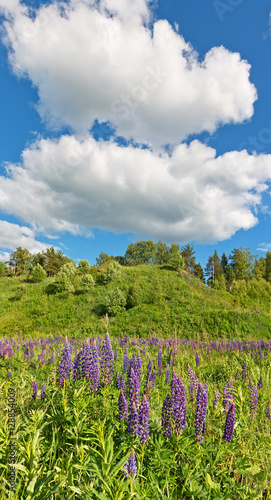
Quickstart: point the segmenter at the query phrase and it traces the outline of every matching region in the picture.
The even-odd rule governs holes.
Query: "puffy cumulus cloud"
[[[5,22],[6,34],[5,38],[14,72],[29,78],[38,89],[39,97],[38,109],[42,117],[55,126],[69,125],[77,133],[89,130],[96,119],[100,122],[110,121],[120,135],[159,147],[167,143],[178,144],[191,134],[206,131],[213,132],[221,124],[242,122],[253,115],[253,104],[257,97],[256,89],[249,79],[251,66],[236,53],[232,53],[222,46],[211,49],[201,61],[189,43],[173,29],[166,20],[160,20],[151,25],[147,23],[150,12],[147,0],[72,0],[68,3],[55,2],[48,5],[41,5],[36,11],[27,13],[16,0],[11,0],[14,16]],[[7,0],[0,0],[0,5],[7,7]]]
[[[26,248],[32,253],[36,253],[45,250],[51,246],[51,245],[40,242],[35,239],[35,234],[33,230],[28,227],[22,226],[2,220],[0,220],[0,248],[13,250],[18,247]],[[0,260],[4,261],[8,260],[9,253],[7,252],[0,251]]]
[[[261,193],[269,188],[265,182],[271,178],[271,155],[250,155],[245,151],[227,153],[216,158],[216,150],[194,140],[190,145],[182,144],[175,148],[172,155],[159,155],[147,149],[120,146],[112,142],[96,142],[90,137],[80,140],[74,136],[63,136],[57,140],[42,139],[23,153],[21,165],[9,165],[6,177],[0,178],[0,209],[17,215],[44,232],[65,230],[84,233],[96,228],[118,232],[130,232],[167,241],[190,241],[209,242],[228,238],[241,228],[248,229],[257,223],[255,212],[261,201]]]

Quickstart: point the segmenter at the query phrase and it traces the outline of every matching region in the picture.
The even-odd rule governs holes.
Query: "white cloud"
[[[26,248],[32,253],[36,253],[45,250],[51,246],[51,245],[40,242],[35,239],[35,234],[33,230],[28,227],[24,226],[20,226],[17,224],[10,223],[6,221],[0,220],[0,248],[13,250],[18,247]],[[0,261],[7,261],[10,253],[6,252],[0,251]]]
[[[198,133],[205,130],[213,133],[220,124],[241,122],[253,115],[253,104],[257,98],[255,86],[249,82],[250,65],[236,53],[232,53],[223,47],[216,47],[210,50],[202,62],[189,43],[173,29],[166,20],[159,20],[151,27],[146,25],[150,12],[146,0],[102,0],[99,4],[94,0],[72,0],[70,4],[55,3],[42,6],[29,16],[16,1],[12,0],[12,10],[14,18],[5,23],[10,60],[15,73],[30,78],[38,90],[40,100],[38,107],[41,116],[55,125],[70,125],[77,133],[90,129],[96,119],[101,122],[109,120],[116,128],[119,135],[158,147],[167,143],[177,144],[193,133]],[[0,0],[0,6],[7,8],[8,0]]]
[[[250,155],[245,151],[239,152],[235,151],[216,157],[216,151],[195,140],[190,145],[182,144],[174,149],[172,156],[167,154],[159,155],[146,149],[119,146],[112,142],[96,142],[91,137],[80,140],[73,136],[63,136],[58,140],[41,140],[24,152],[22,166],[9,165],[8,178],[0,177],[0,209],[22,218],[39,230],[46,232],[70,231],[75,234],[90,232],[92,227],[119,232],[133,232],[138,235],[151,237],[168,241],[196,241],[204,242],[222,240],[230,237],[239,229],[249,229],[257,223],[255,212],[261,203],[261,193],[268,188],[266,181],[271,178],[271,155]]]
[[[264,252],[270,252],[271,250],[271,243],[261,243],[257,249],[258,250]]]

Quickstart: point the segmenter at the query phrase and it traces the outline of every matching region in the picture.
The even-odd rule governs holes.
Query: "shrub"
[[[84,275],[81,280],[80,282],[79,289],[82,293],[85,293],[93,289],[95,285],[95,282],[92,276],[90,275]]]
[[[77,269],[77,274],[82,275],[84,275],[88,273],[90,269],[89,263],[87,259],[86,261],[85,259],[79,262]]]
[[[55,280],[53,284],[53,290],[52,288],[53,293],[59,293],[66,292],[73,293],[74,291],[74,287],[72,282],[68,275],[61,268],[61,271],[56,275]]]
[[[64,264],[61,268],[59,273],[58,274],[62,273],[65,274],[70,281],[75,277],[76,271],[76,267],[75,263],[71,262],[67,262],[69,263]]]
[[[182,256],[179,252],[174,252],[169,261],[169,265],[171,266],[173,270],[178,271],[184,269],[185,262]]]
[[[104,307],[105,313],[106,313],[110,316],[115,316],[121,313],[125,308],[126,303],[126,299],[123,293],[120,289],[116,288],[117,289],[110,290],[104,300]]]
[[[102,278],[103,283],[106,284],[107,284],[120,278],[121,274],[121,266],[118,262],[112,261],[107,267],[104,272]]]
[[[38,263],[37,265],[33,267],[32,274],[32,280],[35,284],[36,283],[40,282],[46,278],[46,272],[40,264]]]
[[[141,298],[142,294],[141,291],[141,287],[136,283],[135,284],[129,287],[127,299],[127,308],[132,308],[138,306],[141,302]]]

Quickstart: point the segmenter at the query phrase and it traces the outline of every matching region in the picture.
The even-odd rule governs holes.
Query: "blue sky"
[[[203,267],[216,247],[219,254],[244,246],[260,256],[271,247],[270,224],[271,135],[270,58],[271,40],[270,1],[264,0],[256,7],[252,0],[201,1],[179,2],[171,0],[159,0],[149,3],[144,0],[100,0],[74,0],[58,9],[60,2],[0,0],[3,27],[0,48],[0,108],[2,119],[0,125],[0,256],[3,261],[16,246],[28,247],[32,253],[53,245],[75,260],[87,258],[92,265],[102,251],[115,255],[124,255],[127,245],[140,239],[149,239],[192,244]]]

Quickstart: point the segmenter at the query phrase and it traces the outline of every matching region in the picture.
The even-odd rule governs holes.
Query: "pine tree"
[[[207,278],[207,283],[212,286],[214,286],[214,284],[215,280],[220,279],[220,278],[223,273],[221,262],[216,250],[215,250],[214,254],[209,257],[205,270],[205,275]]]
[[[181,255],[183,256],[185,264],[185,269],[191,272],[194,272],[196,263],[195,260],[195,252],[192,246],[191,247],[189,243],[182,247],[181,251]]]

